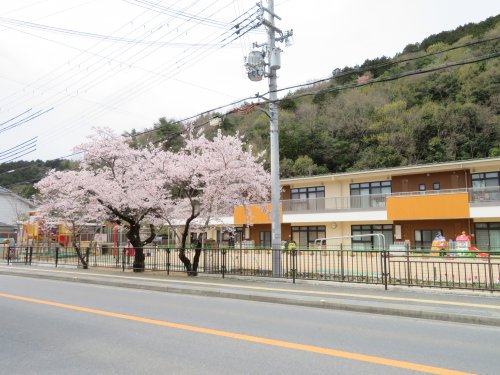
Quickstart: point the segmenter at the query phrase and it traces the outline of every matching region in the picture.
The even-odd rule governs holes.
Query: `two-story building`
[[[500,157],[491,158],[343,173],[283,179],[281,183],[282,189],[281,213],[282,219],[282,238],[286,239],[290,234],[299,246],[310,246],[319,238],[330,238],[328,244],[349,246],[358,250],[378,247],[377,237],[358,235],[383,233],[387,247],[395,242],[409,241],[411,248],[424,249],[429,247],[438,233],[448,239],[454,239],[464,231],[470,236],[474,245],[481,249],[500,249]],[[251,214],[240,208],[235,209],[234,220],[238,235],[236,240],[244,238],[261,247],[269,247],[271,243],[271,225],[269,216],[256,205]]]

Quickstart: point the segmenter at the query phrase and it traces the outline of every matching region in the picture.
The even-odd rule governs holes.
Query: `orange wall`
[[[271,224],[271,205],[269,204],[265,206],[259,205],[251,205],[246,207],[238,206],[234,208],[234,225],[253,224]],[[282,221],[282,209],[280,204],[280,221]]]
[[[389,220],[409,220],[432,219],[470,218],[468,195],[467,193],[458,193],[456,194],[424,195],[411,196],[391,197],[387,197],[387,215]]]

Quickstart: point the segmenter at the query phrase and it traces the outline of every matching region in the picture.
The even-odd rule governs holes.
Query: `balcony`
[[[400,197],[404,199],[406,197],[422,197],[417,199],[419,201],[431,201],[436,200],[441,203],[458,204],[464,206],[496,203],[500,204],[500,186],[491,186],[493,187],[471,188],[440,190],[404,192],[386,194],[381,194],[354,196],[305,199],[300,199],[282,200],[282,211],[286,213],[299,212],[329,212],[341,210],[374,210],[387,209],[387,199]],[[450,197],[452,195],[464,195],[460,198],[460,203]]]
[[[469,190],[469,200],[472,205],[477,204],[496,202],[500,202],[500,186],[487,186],[489,187],[471,188]]]
[[[375,195],[352,196],[344,197],[316,198],[312,199],[299,199],[283,200],[282,202],[283,212],[329,212],[339,210],[385,209],[387,194],[377,194]]]

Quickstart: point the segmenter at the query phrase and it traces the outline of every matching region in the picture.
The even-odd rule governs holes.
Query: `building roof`
[[[490,158],[472,159],[466,160],[446,162],[427,164],[421,164],[397,167],[376,169],[360,171],[347,172],[310,176],[285,178],[280,181],[284,183],[298,182],[302,180],[309,180],[313,179],[326,180],[339,180],[372,175],[385,175],[389,176],[394,175],[400,175],[441,171],[453,170],[468,169],[491,165],[500,165],[500,157],[492,157]]]
[[[0,228],[16,228],[16,226],[14,225],[9,224],[1,222],[0,223]]]
[[[21,201],[22,201],[31,207],[35,207],[34,206],[33,202],[29,200],[18,195],[10,190],[0,186],[0,195],[9,195]]]

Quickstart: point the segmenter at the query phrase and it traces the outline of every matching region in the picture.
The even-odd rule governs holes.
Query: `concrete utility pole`
[[[280,189],[279,148],[278,117],[278,108],[276,103],[277,97],[277,75],[276,71],[280,66],[273,66],[271,60],[276,51],[275,40],[274,17],[274,0],[269,0],[269,15],[268,38],[269,54],[268,58],[269,66],[269,98],[270,134],[271,160],[271,184],[272,224],[272,270],[273,276],[281,276],[281,231],[280,208]]]
[[[289,31],[284,34],[280,29],[275,26],[275,18],[280,19],[274,12],[274,0],[268,0],[268,8],[264,8],[260,3],[262,13],[260,17],[260,22],[267,28],[268,34],[268,38],[267,45],[260,45],[254,44],[254,47],[266,47],[265,53],[254,51],[250,54],[246,64],[249,78],[254,81],[262,80],[262,76],[267,75],[269,82],[269,112],[267,113],[270,119],[270,143],[271,165],[271,200],[272,210],[271,214],[272,230],[272,236],[271,240],[272,250],[272,270],[273,276],[281,276],[282,272],[281,261],[281,241],[280,198],[281,186],[280,188],[279,153],[279,144],[277,94],[277,76],[276,71],[281,68],[280,57],[280,49],[276,47],[276,41],[281,42],[288,39],[292,35],[292,31]],[[267,14],[267,20],[262,15],[265,11]],[[264,63],[264,57],[268,59]],[[277,38],[276,33],[281,35]],[[267,72],[264,66],[267,65]]]

